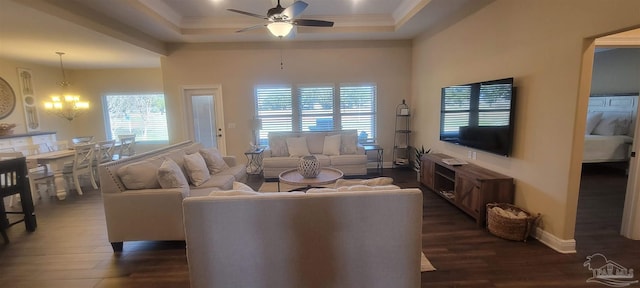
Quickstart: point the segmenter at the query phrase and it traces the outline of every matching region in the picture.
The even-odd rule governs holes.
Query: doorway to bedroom
[[[596,39],[596,50],[594,54],[590,97],[586,123],[583,160],[576,220],[575,236],[576,240],[584,237],[605,236],[617,236],[621,234],[631,238],[633,233],[630,228],[637,212],[637,197],[640,197],[634,189],[637,171],[634,166],[637,158],[630,157],[637,132],[636,117],[638,113],[638,93],[640,89],[640,41],[637,36],[635,46],[607,48],[607,42],[614,38],[619,43],[619,34]],[[621,33],[625,36],[640,34],[640,29]]]

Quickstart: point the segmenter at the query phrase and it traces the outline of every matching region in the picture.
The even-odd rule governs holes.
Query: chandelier
[[[89,109],[89,102],[80,100],[80,96],[68,94],[66,93],[71,84],[66,79],[62,61],[62,55],[66,54],[62,52],[55,52],[59,55],[60,61],[60,66],[62,73],[62,80],[59,84],[62,89],[62,95],[52,95],[50,101],[44,102],[45,111],[70,121],[77,117],[83,112]]]

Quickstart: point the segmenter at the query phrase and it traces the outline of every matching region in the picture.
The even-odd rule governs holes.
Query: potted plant
[[[421,159],[423,155],[429,153],[431,149],[425,149],[425,148],[422,144],[421,148],[414,148],[415,150],[414,169],[417,173],[417,179],[419,183],[420,181],[421,167]]]

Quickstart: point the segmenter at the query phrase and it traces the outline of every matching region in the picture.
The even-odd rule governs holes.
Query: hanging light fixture
[[[273,34],[273,35],[281,38],[288,35],[292,29],[293,25],[287,22],[273,22],[267,25],[268,30]]]
[[[74,119],[81,113],[89,109],[89,102],[80,100],[80,96],[68,94],[68,89],[70,86],[70,82],[66,80],[66,77],[62,61],[62,56],[66,53],[62,52],[55,52],[59,55],[60,61],[60,66],[62,73],[62,80],[59,84],[63,92],[59,95],[51,95],[51,101],[44,102],[45,111],[70,121]]]

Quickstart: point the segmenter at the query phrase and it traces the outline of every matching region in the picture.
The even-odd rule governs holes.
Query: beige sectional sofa
[[[278,193],[254,193],[238,191],[214,192],[218,196],[190,197],[183,201],[188,259],[191,287],[279,287],[283,288],[306,287],[420,287],[420,263],[422,224],[422,192],[418,189],[392,189],[388,190],[304,193],[300,192]]]
[[[321,167],[331,167],[342,171],[345,176],[360,175],[367,175],[367,157],[364,149],[361,145],[357,143],[357,130],[343,130],[341,131],[333,131],[323,132],[315,131],[293,132],[270,132],[268,136],[269,146],[264,150],[262,165],[264,176],[266,178],[278,178],[279,174],[286,170],[296,168],[299,162],[299,158],[309,154],[314,155],[318,158]]]
[[[203,173],[209,173],[210,179],[201,178],[207,175],[199,175],[197,180],[202,183],[196,187],[193,179],[186,183],[175,185],[176,187],[166,186],[167,179],[158,179],[158,171],[165,172],[166,159],[172,159],[178,168],[170,175],[184,176],[182,182],[196,173],[185,164],[186,155],[199,156],[193,153],[205,153],[201,144],[188,141],[169,146],[156,150],[100,165],[98,171],[100,182],[100,188],[103,198],[108,237],[115,251],[122,251],[123,241],[152,240],[184,240],[184,230],[182,212],[182,200],[187,197],[208,195],[211,191],[232,189],[234,181],[246,181],[246,165],[242,163],[237,163],[235,158],[231,156],[221,157],[225,164],[221,166],[222,170],[211,175],[209,168]]]

